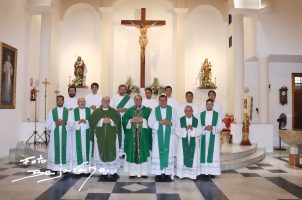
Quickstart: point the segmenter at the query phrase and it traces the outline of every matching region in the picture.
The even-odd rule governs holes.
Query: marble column
[[[101,47],[102,45],[101,54],[101,85],[100,83],[101,90],[103,95],[107,95],[112,96],[113,92],[112,84],[113,76],[112,68],[113,38],[113,23],[112,14],[113,10],[112,7],[100,7],[99,10],[101,14]]]
[[[269,121],[269,90],[268,85],[269,87],[268,72],[268,55],[257,55],[258,65],[258,79],[259,77],[258,84],[258,97],[259,117],[259,123],[268,123]]]
[[[45,94],[44,85],[41,83],[45,80],[44,79],[48,77],[48,73],[50,61],[50,53],[51,33],[51,13],[45,11],[41,13],[41,27],[40,46],[40,50],[39,71],[39,83],[38,104],[38,118],[39,122],[44,122],[45,120],[45,114],[47,118],[47,113],[44,112],[46,111],[46,112],[51,108],[46,108],[46,110],[45,111],[45,107],[47,104],[45,106]]]
[[[186,15],[189,9],[187,8],[174,8],[174,11],[176,15],[176,19],[175,40],[175,47],[176,71],[176,98],[179,100],[184,100],[185,92],[185,25]]]
[[[244,81],[244,40],[243,19],[243,14],[233,14],[232,18],[233,20],[233,37],[234,59],[234,89],[233,87],[234,93],[234,116],[236,123],[241,124],[243,120],[243,113]]]

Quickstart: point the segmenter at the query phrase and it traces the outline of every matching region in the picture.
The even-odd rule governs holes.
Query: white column
[[[233,37],[234,59],[234,89],[233,87],[234,93],[234,116],[237,124],[238,123],[242,123],[243,119],[243,112],[244,82],[244,44],[243,15],[241,14],[235,14],[232,16],[233,22]]]
[[[176,66],[176,96],[178,100],[184,100],[185,88],[185,25],[186,13],[187,13],[189,9],[187,8],[174,8],[174,12],[176,13],[176,23],[175,42],[176,46],[175,50]]]
[[[110,7],[100,7],[99,10],[101,13],[101,47],[102,45],[101,54],[101,83],[100,85],[103,95],[107,95],[112,96],[113,90],[112,86],[113,80],[112,62],[113,46],[113,29],[112,12],[114,10]]]
[[[259,77],[258,84],[258,97],[259,117],[259,123],[268,123],[269,121],[269,90],[268,85],[269,87],[268,74],[268,55],[257,55],[258,63],[258,79]]]
[[[50,60],[50,51],[51,21],[51,14],[48,12],[42,12],[41,17],[41,26],[40,47],[40,58],[39,65],[40,63],[39,70],[39,80],[38,111],[38,118],[39,122],[43,122],[44,121],[45,109],[44,86],[42,83],[43,80],[48,77],[48,72]],[[48,109],[50,108],[46,108],[46,112]]]

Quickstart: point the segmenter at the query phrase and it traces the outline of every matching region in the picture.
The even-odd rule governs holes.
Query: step
[[[247,156],[230,160],[222,161],[221,164],[221,170],[227,170],[236,169],[249,166],[259,162],[265,158],[265,150],[263,149],[257,149],[254,153]]]
[[[225,161],[230,160],[241,158],[252,154],[256,152],[257,148],[257,145],[243,146],[242,146],[238,144],[223,144],[221,147],[221,161]]]

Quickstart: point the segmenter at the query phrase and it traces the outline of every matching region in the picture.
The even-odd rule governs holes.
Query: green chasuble
[[[165,131],[164,133],[163,125],[159,124],[159,127],[157,131],[158,137],[158,143],[160,162],[160,169],[163,170],[163,169],[168,167],[169,154],[170,142],[170,138],[172,129],[171,125],[165,125]],[[155,109],[155,116],[157,121],[161,121],[163,119],[171,120],[172,118],[172,107],[168,105],[167,104],[166,111],[166,116],[161,116],[161,113],[160,106],[157,106]]]
[[[66,164],[66,155],[67,137],[67,132],[66,125],[63,125],[62,128],[61,138],[60,139],[59,130],[59,126],[56,126],[54,130],[54,146],[55,160],[55,164]],[[58,114],[57,107],[53,109],[52,110],[53,121],[56,123],[59,119]],[[64,107],[63,110],[63,119],[67,124],[68,118],[68,109]],[[61,155],[60,152],[60,148],[61,150]],[[61,147],[60,144],[60,142],[61,143]],[[61,139],[61,142],[60,141]]]
[[[103,110],[102,106],[101,106],[92,113],[89,122],[90,127],[91,131],[91,141],[94,142],[94,134],[95,134],[97,142],[97,144],[92,144],[98,146],[99,153],[101,162],[111,162],[115,160],[116,160],[116,137],[118,134],[119,148],[121,145],[122,134],[121,129],[121,121],[120,114],[114,109],[110,107],[109,106],[108,110]],[[103,118],[105,118],[105,117],[109,118],[113,121],[115,125],[111,127],[111,124],[105,124],[104,123],[102,127],[97,127],[98,122]]]
[[[75,135],[76,146],[77,164],[78,165],[82,164],[84,162],[82,152],[82,148],[85,148],[86,156],[87,161],[89,162],[90,141],[90,128],[89,128],[85,130],[86,137],[86,141],[82,141],[81,138],[81,128],[80,130],[76,130]],[[80,119],[80,112],[79,107],[78,107],[74,109],[74,121],[77,123]],[[83,109],[85,109],[85,120],[89,120],[90,118],[91,113],[91,109],[87,107]],[[85,144],[82,144],[83,143]]]
[[[150,114],[150,110],[144,106],[140,109],[138,109],[134,106],[133,106],[126,111],[122,119],[122,122],[124,130],[125,136],[124,147],[124,151],[126,154],[126,161],[130,163],[134,163],[139,164],[146,162],[149,156],[150,156],[150,152],[151,146],[150,139],[152,139],[152,129],[148,128],[144,128],[142,127],[142,123],[131,123],[131,129],[126,128],[129,121],[130,120],[134,117],[141,117],[145,119],[147,121]]]
[[[208,146],[208,152],[207,161],[206,158],[206,139],[206,135],[204,134],[202,135],[201,140],[201,150],[200,159],[201,163],[212,163],[213,161],[214,147],[215,139],[215,135],[214,135],[211,130],[210,137],[210,138]],[[212,124],[211,122],[211,124],[213,127],[217,125],[218,116],[218,112],[217,112],[213,110]],[[202,126],[205,127],[206,115],[206,111],[202,112],[201,111],[200,117]]]
[[[183,155],[184,165],[189,168],[192,168],[193,164],[193,162],[195,151],[195,137],[191,137],[187,134],[188,135],[184,138],[182,138]],[[187,127],[186,120],[186,116],[184,116],[180,118],[180,120],[181,128],[185,128]],[[198,121],[193,115],[192,118],[192,127],[197,129]]]

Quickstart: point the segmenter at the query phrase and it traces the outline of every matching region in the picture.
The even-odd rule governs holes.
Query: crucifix
[[[147,45],[148,41],[147,34],[147,29],[153,26],[157,26],[164,25],[166,24],[165,20],[146,20],[146,8],[141,8],[141,19],[139,20],[121,20],[121,24],[124,25],[131,25],[136,27],[140,29],[140,33],[139,42],[141,48],[140,57],[140,87],[143,88],[145,87],[145,49]]]

